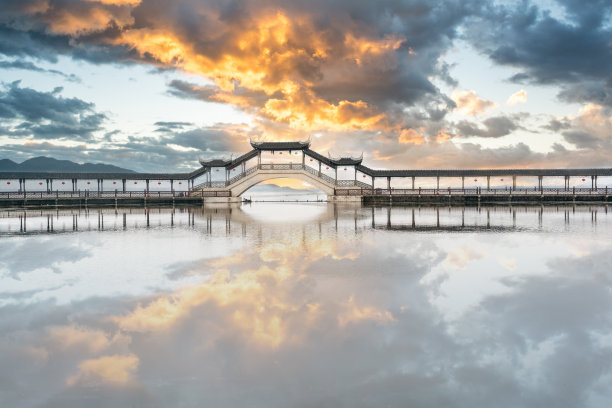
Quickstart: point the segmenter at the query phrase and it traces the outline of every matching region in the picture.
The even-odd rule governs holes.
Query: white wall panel
[[[76,190],[79,191],[97,191],[98,189],[98,184],[97,179],[77,179],[76,186]]]
[[[142,192],[146,190],[146,181],[142,180],[126,179],[126,192]]]
[[[102,182],[101,186],[101,190],[105,191],[112,192],[116,191],[121,192],[123,191],[123,186],[122,179],[103,179]]]
[[[36,192],[47,191],[47,188],[46,179],[42,178],[44,179],[26,179],[25,182],[25,190],[28,192]]]
[[[3,179],[1,180],[0,181],[0,191],[7,192],[15,192],[19,191],[20,187],[20,184],[18,179]]]

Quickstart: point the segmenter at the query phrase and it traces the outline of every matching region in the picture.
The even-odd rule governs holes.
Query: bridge
[[[250,142],[251,150],[235,158],[200,160],[201,167],[189,173],[0,173],[0,200],[19,199],[27,200],[46,199],[65,197],[94,199],[113,198],[117,200],[140,197],[144,199],[167,198],[174,200],[200,198],[205,202],[238,202],[246,191],[263,181],[279,178],[300,179],[324,192],[330,201],[350,201],[369,200],[374,202],[389,199],[420,200],[428,197],[438,200],[442,197],[454,198],[485,197],[566,197],[601,196],[608,200],[608,190],[612,190],[612,168],[538,169],[409,170],[387,170],[373,169],[362,164],[363,157],[321,155],[310,148],[310,141],[276,142]]]

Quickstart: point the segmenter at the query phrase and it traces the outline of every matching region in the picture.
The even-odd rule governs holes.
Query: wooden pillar
[[[516,177],[514,174],[512,177],[512,184],[513,182],[512,186],[513,190],[516,190]]]
[[[488,175],[487,178],[487,191],[491,190],[490,189],[490,175]]]
[[[319,159],[318,164],[318,175],[320,178],[321,174],[321,162]]]
[[[173,185],[174,180],[172,179],[170,180],[171,192],[174,192],[174,183]]]
[[[412,190],[416,189],[415,188],[415,176],[412,176],[411,178],[412,186]]]
[[[440,186],[439,188],[440,177],[438,176],[436,176],[436,189],[439,190]]]
[[[46,180],[46,189],[48,193],[50,190],[50,183],[49,181],[51,180],[47,179]]]
[[[304,169],[305,165],[305,153],[303,149],[302,151],[302,166]]]
[[[335,171],[335,184],[338,185],[338,175],[337,177],[338,171],[337,167],[338,166],[334,167]]]
[[[540,191],[543,187],[543,176],[538,176],[538,182]]]
[[[125,192],[126,192],[126,179],[122,179],[122,191]]]
[[[149,179],[146,179],[146,191],[148,194],[149,190]]]
[[[258,150],[258,166],[260,169],[261,165],[261,150]]]
[[[390,193],[391,190],[391,177],[387,177],[387,191],[388,189]]]
[[[462,189],[466,188],[465,187],[465,176],[462,176],[461,179]]]

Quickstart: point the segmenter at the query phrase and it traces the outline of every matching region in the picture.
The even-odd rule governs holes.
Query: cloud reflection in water
[[[508,406],[607,406],[611,401],[611,306],[610,218],[604,208],[516,209],[500,208],[482,209],[370,208],[313,204],[315,217],[268,224],[251,215],[260,209],[222,208],[141,212],[123,226],[121,210],[105,214],[108,230],[77,231],[69,233],[5,233],[6,217],[0,219],[0,245],[41,245],[41,239],[68,243],[89,253],[70,260],[81,276],[62,266],[43,286],[22,262],[16,282],[11,256],[5,256],[0,271],[3,305],[0,309],[0,400],[3,406],[307,406]],[[40,295],[51,283],[79,289],[61,292],[62,298]],[[140,253],[139,262],[109,263],[104,259],[125,257],[126,250]],[[89,281],[98,282],[87,290]]]

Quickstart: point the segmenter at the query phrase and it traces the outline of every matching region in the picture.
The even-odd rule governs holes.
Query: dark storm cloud
[[[20,80],[9,84],[4,84],[4,89],[0,91],[0,118],[5,119],[5,124],[2,129],[4,135],[15,137],[31,136],[42,139],[67,139],[88,140],[93,137],[93,133],[102,129],[102,125],[106,118],[104,114],[95,112],[94,105],[77,98],[65,98],[60,95],[62,88],[57,88],[49,92],[41,92],[33,89],[20,86]],[[12,129],[6,126],[12,123]]]
[[[464,137],[475,136],[487,138],[499,138],[508,135],[521,126],[517,123],[519,118],[512,118],[505,116],[498,116],[485,119],[482,123],[486,126],[484,129],[472,122],[466,121],[461,121],[455,125],[459,135]]]
[[[562,0],[557,3],[565,17],[558,18],[529,1],[524,1],[514,5],[491,6],[480,22],[467,31],[467,35],[476,47],[487,55],[496,63],[515,67],[521,71],[510,79],[515,82],[528,82],[540,84],[559,84],[565,88],[560,94],[561,99],[573,102],[593,102],[610,106],[612,99],[612,48],[610,44],[612,37],[612,27],[609,22],[612,17],[612,7],[610,2],[605,0],[587,1]]]

